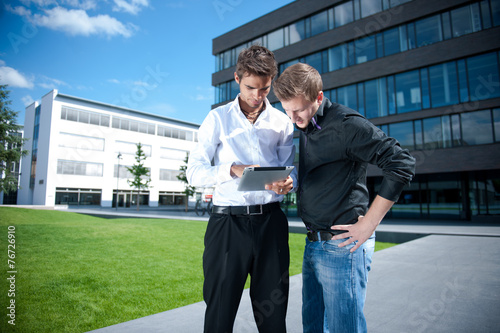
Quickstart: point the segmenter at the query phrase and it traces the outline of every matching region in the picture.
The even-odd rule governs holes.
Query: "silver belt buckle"
[[[260,208],[260,212],[255,213],[251,213],[250,210],[250,206],[246,206],[247,208],[247,215],[262,215],[263,213],[263,208],[262,206],[264,205],[258,205]]]

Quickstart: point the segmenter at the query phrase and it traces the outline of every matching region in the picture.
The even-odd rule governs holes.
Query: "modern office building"
[[[24,128],[25,137],[29,139],[24,146],[30,152],[22,161],[20,186],[17,204],[53,206],[58,205],[97,205],[105,207],[135,205],[139,199],[140,204],[155,207],[163,205],[180,205],[185,203],[184,184],[176,178],[187,154],[197,141],[197,133],[199,125],[133,110],[61,94],[57,90],[53,90],[41,98],[41,103],[36,102],[26,108]],[[137,199],[137,191],[127,184],[133,177],[127,168],[136,164],[137,143],[141,143],[146,159],[143,164],[148,168],[151,180],[148,190],[143,190]]]
[[[297,62],[304,62],[313,66],[322,74],[325,94],[331,101],[346,105],[358,111],[411,151],[417,160],[416,177],[406,189],[388,216],[402,218],[427,219],[431,218],[454,219],[477,222],[500,221],[500,0],[465,1],[461,0],[436,1],[432,0],[298,0],[218,37],[213,40],[213,52],[216,62],[211,84],[216,88],[215,107],[235,98],[239,90],[233,78],[237,56],[240,50],[254,43],[265,46],[274,51],[281,72],[288,66]],[[382,178],[380,170],[371,166],[368,171],[368,185],[372,195],[376,193]],[[280,109],[279,101],[271,93],[268,99]]]

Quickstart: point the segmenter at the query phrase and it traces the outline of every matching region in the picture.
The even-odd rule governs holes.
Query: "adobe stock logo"
[[[11,45],[13,50],[16,54],[19,53],[19,46],[22,44],[26,44],[38,34],[38,30],[37,27],[23,17],[24,24],[21,28],[20,33],[8,32],[7,37]]]
[[[239,5],[244,1],[240,0],[217,0],[212,2],[212,4],[219,17],[219,19],[223,22],[225,13],[230,12],[231,12]]]

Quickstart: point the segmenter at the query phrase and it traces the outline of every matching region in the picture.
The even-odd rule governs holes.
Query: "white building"
[[[154,207],[174,204],[179,205],[184,203],[184,184],[176,178],[187,154],[195,145],[199,125],[191,123],[120,107],[61,94],[55,89],[42,97],[41,103],[36,102],[26,108],[24,127],[25,137],[29,139],[24,146],[30,152],[22,161],[20,187],[18,194],[18,204],[52,206],[61,204],[78,205],[99,205],[103,207],[111,207],[115,205],[118,193],[118,206],[127,206],[136,204],[137,192],[127,184],[127,179],[133,178],[126,168],[135,164],[136,144],[140,142],[147,157],[144,163],[150,170],[150,190],[141,192],[140,203]]]

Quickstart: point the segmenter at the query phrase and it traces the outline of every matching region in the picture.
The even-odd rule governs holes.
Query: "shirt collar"
[[[245,117],[241,109],[239,101],[240,93],[239,93],[233,101],[231,106],[229,107],[227,111],[228,113],[232,111],[233,110],[244,117]],[[259,118],[263,117],[261,116],[267,113],[267,110],[270,110],[271,106],[270,102],[269,101],[266,96],[264,101],[265,105],[265,107],[260,117]]]
[[[315,130],[321,130],[322,128],[320,124],[322,121],[322,119],[324,111],[324,107],[326,102],[326,98],[324,98],[321,105],[320,105],[318,109],[305,129],[300,128],[296,127],[300,130],[307,133],[311,132]]]

